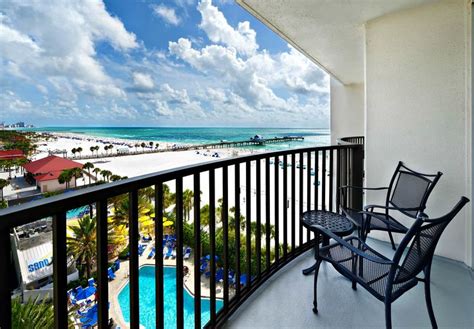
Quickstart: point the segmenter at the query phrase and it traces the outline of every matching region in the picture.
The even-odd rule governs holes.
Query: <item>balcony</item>
[[[139,286],[140,273],[139,269],[144,257],[139,258],[139,240],[130,238],[139,236],[139,195],[143,188],[154,187],[155,223],[163,223],[165,209],[163,195],[165,183],[176,193],[175,216],[176,250],[183,250],[184,242],[187,238],[194,255],[190,264],[193,284],[187,288],[195,296],[209,296],[209,322],[201,317],[202,306],[200,298],[194,298],[194,327],[219,327],[261,286],[288,264],[312,247],[311,234],[300,225],[299,214],[310,209],[339,210],[339,186],[347,184],[361,185],[363,177],[363,145],[346,142],[340,145],[280,151],[227,159],[174,169],[94,187],[2,210],[0,214],[1,267],[11,269],[0,273],[0,280],[7,283],[12,276],[10,235],[13,228],[47,218],[52,218],[53,237],[54,307],[56,328],[65,328],[69,320],[67,286],[68,255],[66,245],[66,211],[93,204],[97,224],[97,254],[98,328],[107,328],[109,317],[117,313],[116,307],[109,308],[109,302],[115,302],[118,293],[116,285],[108,282],[108,243],[108,214],[113,197],[125,195],[129,202],[128,225],[130,253],[128,272],[122,268],[122,276],[128,275],[130,328],[138,328],[140,320],[139,290],[148,288]],[[156,327],[165,327],[164,310],[168,307],[164,290],[164,265],[170,264],[160,256],[149,262],[155,265]],[[174,320],[178,328],[185,327],[184,277],[176,274],[176,307]],[[2,283],[0,295],[1,328],[11,328],[11,287]],[[201,230],[208,232],[210,278],[206,279],[199,271],[203,245]],[[187,209],[191,217],[185,221],[185,208],[183,202],[183,191],[186,186],[194,190],[193,209]],[[354,192],[345,200],[355,208],[361,208],[363,194]],[[177,252],[174,264],[177,273],[183,273],[185,265],[183,253]],[[165,225],[154,225],[154,241],[163,241]],[[205,199],[209,206],[208,223],[201,225],[202,215],[200,209]],[[232,271],[238,279],[244,274],[250,279],[241,284],[231,285],[229,275]],[[217,231],[222,232],[222,250],[216,246]],[[216,281],[217,268],[222,266],[223,274],[222,283]],[[163,244],[156,243],[156,255],[163,255]],[[193,234],[190,244],[188,234]],[[192,220],[192,232],[188,231]]]
[[[251,298],[228,320],[226,328],[385,328],[384,305],[364,290],[352,291],[350,282],[334,270],[330,264],[322,263],[318,281],[319,315],[312,313],[313,289],[313,276],[305,276],[300,272],[314,263],[313,252],[307,252],[289,264],[257,290]],[[471,306],[474,302],[474,273],[464,265],[442,257],[434,257],[432,269],[431,288],[434,311],[440,328],[471,328],[474,324],[474,317]],[[392,309],[393,327],[398,328],[430,328],[431,324],[425,305],[423,285],[420,284],[393,304]],[[369,238],[368,243],[388,257],[394,254],[390,244]]]

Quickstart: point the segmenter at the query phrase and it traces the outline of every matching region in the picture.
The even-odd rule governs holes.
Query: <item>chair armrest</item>
[[[350,189],[348,188],[355,189],[372,190],[386,190],[389,188],[387,187],[374,187],[376,188],[368,187],[364,187],[356,186],[347,185],[339,187],[341,189]]]
[[[406,208],[395,207],[379,205],[371,204],[372,205],[368,205],[364,206],[364,212],[368,212],[369,209],[373,209],[371,211],[375,208],[390,210],[406,211],[417,211],[421,209],[420,207]]]
[[[330,231],[321,226],[317,225],[313,226],[316,227],[323,234],[331,238],[337,242],[338,244],[347,248],[359,256],[363,258],[376,263],[388,265],[392,265],[394,263],[393,262],[385,259],[379,258],[373,256],[368,254],[352,245],[345,240],[336,235]],[[361,243],[366,244],[361,241]]]

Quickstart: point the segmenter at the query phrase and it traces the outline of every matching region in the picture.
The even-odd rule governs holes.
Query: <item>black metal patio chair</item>
[[[356,290],[357,282],[374,296],[385,304],[386,327],[391,329],[391,304],[419,282],[423,282],[425,286],[425,298],[432,327],[437,329],[437,325],[432,306],[430,290],[430,277],[432,260],[436,246],[443,231],[450,222],[469,200],[463,196],[455,207],[446,215],[437,219],[428,219],[425,214],[420,214],[399,245],[392,259],[387,258],[369,246],[359,238],[354,236],[343,239],[322,227],[317,228],[321,233],[335,240],[334,243],[320,249],[317,261],[314,282],[314,306],[313,311],[317,314],[317,282],[319,266],[323,260],[331,263],[338,272],[352,281],[352,288]],[[417,277],[421,272],[425,273],[423,278]]]
[[[406,233],[408,228],[395,219],[391,214],[396,211],[414,219],[424,211],[428,199],[433,189],[442,175],[442,173],[432,174],[426,174],[420,173],[408,168],[400,161],[398,164],[388,187],[379,187],[375,188],[352,186],[344,186],[340,187],[341,197],[341,209],[345,216],[351,220],[358,228],[359,236],[364,240],[369,232],[373,230],[387,231],[394,251],[396,249],[392,233]],[[345,192],[349,189],[359,189],[371,191],[376,191],[387,190],[386,194],[385,205],[365,205],[363,211],[353,209],[346,206],[347,195]]]

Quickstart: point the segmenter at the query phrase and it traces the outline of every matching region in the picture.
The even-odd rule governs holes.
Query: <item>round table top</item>
[[[302,220],[304,226],[311,230],[315,229],[315,225],[321,226],[335,234],[340,236],[344,236],[348,235],[352,233],[354,229],[353,223],[343,215],[338,214],[333,212],[320,210],[315,210],[311,211],[303,212]]]

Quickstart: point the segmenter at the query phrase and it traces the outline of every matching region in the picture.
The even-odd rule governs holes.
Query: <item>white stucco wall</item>
[[[444,214],[464,195],[471,197],[472,188],[471,179],[472,170],[471,155],[472,150],[471,91],[471,2],[466,0],[458,0],[429,4],[381,17],[366,24],[366,182],[368,186],[386,186],[398,161],[402,160],[411,168],[425,172],[442,171],[444,174],[429,201],[427,211],[432,218]],[[471,207],[469,204],[448,227],[438,246],[437,253],[472,265],[472,222]],[[382,198],[368,194],[366,203],[381,203]],[[387,239],[386,232],[376,236]]]
[[[363,83],[357,84],[344,85],[331,77],[330,84],[331,106],[331,142],[334,144],[338,138],[350,136],[360,136],[364,135],[364,87]]]
[[[56,180],[49,180],[47,181],[42,181],[37,183],[37,186],[40,187],[41,192],[50,192],[62,190],[66,189],[66,185],[65,183],[61,184]],[[69,188],[73,188],[76,186],[74,181],[76,180],[72,179],[69,184]]]

